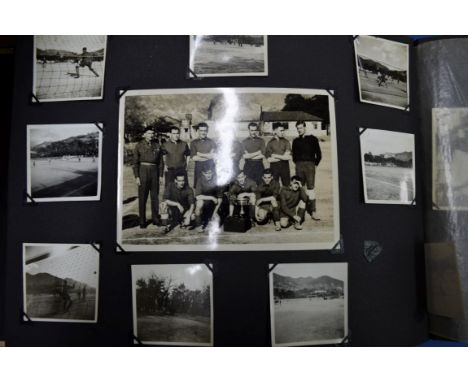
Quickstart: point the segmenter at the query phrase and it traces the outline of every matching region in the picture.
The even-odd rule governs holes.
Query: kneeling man
[[[206,227],[213,217],[217,215],[222,202],[223,193],[221,187],[218,186],[212,169],[209,165],[202,168],[202,175],[198,181],[195,190],[196,205],[195,206],[195,223],[198,228],[198,233],[203,233]]]
[[[255,220],[255,203],[256,197],[255,193],[257,186],[255,182],[246,176],[244,172],[240,171],[235,180],[229,188],[229,216],[233,216],[236,208],[239,211],[236,211],[238,215],[245,215],[245,207],[248,206],[250,211],[248,213],[253,225]]]
[[[263,173],[262,182],[257,188],[256,193],[256,202],[255,213],[256,219],[259,224],[266,224],[269,220],[270,213],[274,222],[276,231],[281,231],[279,205],[278,200],[280,192],[280,185],[273,177],[272,171],[269,169],[265,169]]]
[[[289,227],[291,223],[294,224],[294,228],[298,230],[302,230],[302,226],[305,216],[305,208],[308,201],[308,197],[302,186],[302,179],[297,176],[292,176],[290,186],[281,188],[279,199],[280,203],[280,223],[283,228]]]
[[[167,185],[164,195],[164,202],[161,203],[161,212],[162,222],[164,226],[164,232],[167,233],[176,226],[180,224],[182,229],[189,227],[194,217],[193,214],[195,206],[195,199],[193,191],[186,182],[186,172],[181,171],[176,173],[173,181]]]

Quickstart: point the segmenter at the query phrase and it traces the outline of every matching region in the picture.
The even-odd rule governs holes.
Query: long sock
[[[297,211],[297,213],[301,220],[301,225],[304,222],[305,218],[305,209],[303,208],[299,208]]]
[[[272,210],[273,221],[276,222],[280,220],[280,216],[279,207],[273,207]]]

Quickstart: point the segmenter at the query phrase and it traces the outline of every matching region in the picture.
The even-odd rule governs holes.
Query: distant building
[[[271,112],[261,112],[260,116],[260,120],[262,127],[263,134],[273,134],[273,126],[278,123],[282,124],[285,128],[285,136],[297,136],[296,125],[296,121],[304,121],[306,125],[306,135],[312,134],[316,136],[323,136],[327,135],[326,127],[321,118],[306,112],[300,111],[275,111]]]
[[[269,136],[273,136],[273,126],[277,124],[283,125],[285,129],[285,137],[297,137],[296,125],[297,121],[304,121],[306,125],[306,135],[327,136],[327,127],[321,118],[306,112],[300,111],[262,111],[261,105],[251,105],[251,109],[245,109],[236,116],[234,120],[228,121],[224,119],[225,114],[221,110],[215,113],[209,108],[207,118],[204,122],[208,124],[209,128],[208,137],[216,139],[221,133],[229,130],[233,131],[238,139],[242,139],[249,136],[248,125],[253,122],[258,124],[263,135]],[[191,137],[197,136],[192,126]]]

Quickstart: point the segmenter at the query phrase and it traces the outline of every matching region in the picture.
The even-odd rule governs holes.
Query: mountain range
[[[97,156],[98,152],[98,148],[99,132],[93,132],[88,134],[70,137],[59,141],[46,141],[31,147],[32,157],[47,157],[61,155],[83,155],[90,156],[92,155]]]
[[[273,276],[273,283],[275,289],[279,289],[292,291],[305,290],[333,290],[339,288],[344,288],[344,282],[342,281],[326,275],[321,276],[316,278],[312,277],[293,277],[285,276],[274,273]]]

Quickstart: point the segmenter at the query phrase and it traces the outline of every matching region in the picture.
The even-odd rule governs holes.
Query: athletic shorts
[[[315,163],[314,163],[310,161],[300,161],[296,162],[296,176],[299,176],[302,180],[303,187],[305,185],[308,190],[311,190],[315,188]]]

